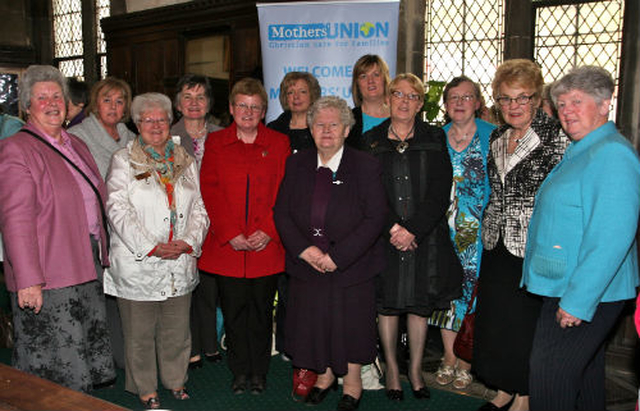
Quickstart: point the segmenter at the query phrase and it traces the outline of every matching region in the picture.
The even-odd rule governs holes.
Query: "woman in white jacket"
[[[132,104],[132,117],[141,134],[113,156],[107,179],[108,194],[107,211],[111,227],[111,266],[105,273],[105,293],[116,296],[121,313],[125,344],[126,390],[137,394],[146,408],[154,409],[161,408],[157,390],[157,362],[163,384],[177,400],[189,399],[185,386],[190,349],[189,313],[191,293],[198,283],[196,262],[209,222],[201,197],[196,162],[168,133],[172,118],[171,102],[167,96],[157,93],[147,93],[136,97]]]

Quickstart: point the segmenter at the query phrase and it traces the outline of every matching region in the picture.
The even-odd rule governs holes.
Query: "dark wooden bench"
[[[0,411],[108,411],[127,411],[129,410],[114,404],[62,386],[0,363]]]

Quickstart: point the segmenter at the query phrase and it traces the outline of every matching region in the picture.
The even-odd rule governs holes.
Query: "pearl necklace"
[[[202,129],[196,132],[195,133],[190,131],[187,128],[187,132],[192,138],[196,139],[200,138],[204,136],[207,130],[207,126],[206,123],[205,123]]]

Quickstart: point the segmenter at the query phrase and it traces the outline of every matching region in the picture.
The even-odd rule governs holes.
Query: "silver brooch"
[[[409,146],[409,143],[405,141],[401,141],[396,147],[397,152],[401,154],[402,154],[406,151]]]

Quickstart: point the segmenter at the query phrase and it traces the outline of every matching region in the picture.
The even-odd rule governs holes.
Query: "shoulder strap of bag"
[[[106,213],[102,197],[98,189],[84,172],[72,161],[59,150],[40,136],[28,129],[22,128],[20,131],[28,134],[35,138],[47,146],[59,155],[79,173],[89,185],[96,196],[97,197],[100,208],[102,220],[102,225],[105,232],[106,237],[107,247],[110,243],[110,237],[109,232],[107,226],[107,220]]]

